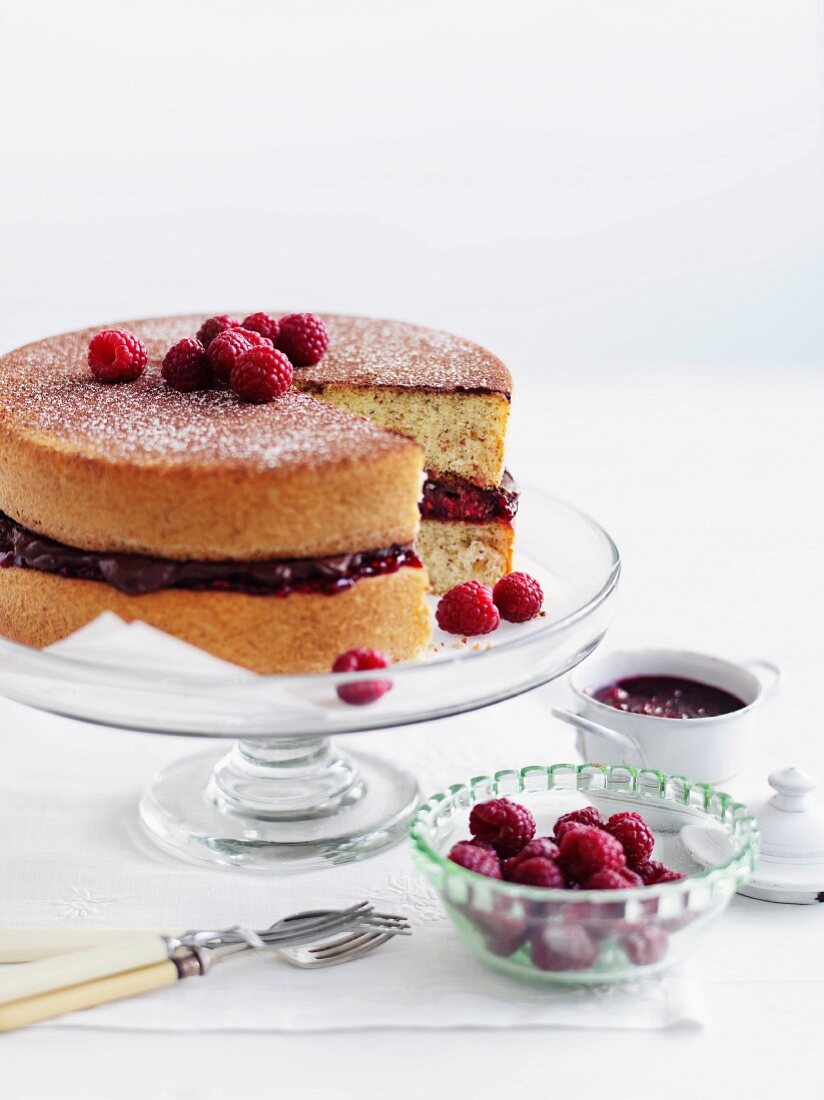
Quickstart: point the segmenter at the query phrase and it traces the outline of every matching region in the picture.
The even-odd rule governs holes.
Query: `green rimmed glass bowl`
[[[600,985],[631,980],[666,969],[690,954],[754,867],[758,846],[757,822],[746,808],[726,793],[679,776],[621,766],[558,764],[503,771],[472,779],[431,797],[420,809],[410,830],[418,867],[438,892],[449,916],[468,945],[488,964],[518,978],[551,983]],[[468,819],[473,804],[504,795],[529,807],[536,819],[538,835],[548,835],[560,814],[589,803],[597,807],[604,817],[634,809],[644,817],[656,838],[653,857],[688,876],[684,880],[636,889],[609,891],[543,889],[505,882],[472,873],[445,858],[454,843],[469,836]],[[679,837],[683,825],[702,823],[725,831],[734,853],[724,864],[708,869],[697,863]]]

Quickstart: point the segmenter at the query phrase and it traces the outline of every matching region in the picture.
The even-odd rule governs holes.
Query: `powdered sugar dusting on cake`
[[[424,389],[451,392],[464,390],[498,393],[509,397],[512,386],[511,374],[501,361],[484,348],[460,337],[448,333],[401,322],[376,320],[371,318],[323,315],[331,338],[329,352],[318,365],[296,371],[298,383],[366,385]]]
[[[145,374],[134,383],[109,386],[98,383],[90,376],[86,360],[88,340],[99,328],[53,337],[0,357],[0,419],[28,435],[41,434],[99,458],[150,460],[169,462],[237,463],[257,469],[368,458],[409,444],[367,420],[336,409],[293,390],[268,405],[244,405],[225,388],[185,394],[168,389],[160,375],[161,358],[172,343],[197,331],[203,316],[156,319],[122,323],[145,342],[150,360]]]

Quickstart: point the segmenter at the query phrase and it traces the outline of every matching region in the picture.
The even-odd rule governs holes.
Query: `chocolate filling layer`
[[[512,522],[518,509],[519,492],[513,479],[507,470],[497,488],[483,488],[461,478],[441,478],[429,477],[425,480],[420,510],[423,518],[482,523],[497,520]]]
[[[248,594],[285,596],[292,592],[334,595],[349,588],[360,578],[394,573],[404,566],[421,568],[422,564],[410,543],[386,548],[319,558],[237,562],[178,561],[149,556],[86,551],[65,545],[25,529],[0,511],[0,567],[21,567],[52,573],[68,578],[102,581],[129,595],[141,595],[167,588],[240,592]]]

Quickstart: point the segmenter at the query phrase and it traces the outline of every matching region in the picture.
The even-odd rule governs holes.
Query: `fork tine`
[[[279,956],[286,962],[298,968],[312,969],[329,967],[355,960],[394,938],[394,931],[362,930],[310,947],[305,946],[286,950],[278,949]]]
[[[351,916],[364,916],[370,914],[373,910],[372,904],[366,900],[342,909],[310,910],[289,916],[277,922],[269,928],[266,932],[274,932],[280,927],[289,926],[299,923],[304,923],[310,926],[314,924],[323,924],[331,920],[341,919]]]
[[[348,931],[359,926],[350,921],[324,926],[320,929],[312,928],[302,928],[290,933],[283,932],[275,937],[264,937],[263,941],[267,949],[275,949],[297,947],[317,942],[319,937],[334,936]]]
[[[347,953],[366,941],[382,934],[377,932],[359,931],[340,939],[307,947],[306,949],[314,958],[330,958]]]
[[[379,933],[375,932],[362,937],[359,942],[353,943],[343,950],[336,952],[323,952],[319,949],[310,949],[310,953],[319,965],[332,965],[353,960],[369,952],[384,943],[393,938],[392,933]]]
[[[358,923],[375,927],[394,928],[401,934],[408,934],[410,926],[406,918],[396,914],[376,913],[369,902],[365,901],[341,910],[315,910],[302,912],[280,920],[260,934],[263,940],[270,943],[281,942],[281,937],[286,930],[291,931],[299,926],[303,930],[312,931],[319,935],[329,932],[346,923]]]
[[[411,936],[411,928],[406,922],[399,924],[384,924],[380,922],[373,924],[370,919],[350,918],[344,923],[339,921],[320,929],[315,928],[303,929],[290,936],[280,933],[275,937],[268,938],[264,937],[271,946],[281,948],[304,945],[314,942],[319,949],[324,949],[348,944],[366,935],[372,935],[385,932],[391,935]],[[318,945],[319,939],[324,941]]]
[[[371,913],[371,904],[363,902],[344,910],[329,910],[324,917],[314,918],[306,922],[288,917],[282,922],[261,934],[261,940],[270,945],[285,944],[293,940],[295,936],[314,938],[318,938],[354,925],[367,918]]]
[[[367,928],[390,932],[401,935],[411,935],[411,927],[406,917],[395,915],[374,913],[357,920],[355,927],[359,929]]]
[[[394,935],[403,936],[410,936],[412,932],[411,926],[407,924],[401,925],[389,925],[378,922],[374,923],[370,922],[364,922],[359,926],[376,930],[389,932]]]
[[[411,927],[408,920],[405,916],[394,914],[387,914],[374,912],[367,917],[361,922],[370,926],[379,927],[383,927],[387,929],[394,928],[407,930]]]
[[[349,957],[351,959],[357,958],[369,952],[394,938],[391,933],[382,933],[352,952]]]
[[[373,931],[350,936],[343,940],[331,943],[323,944],[308,948],[308,952],[316,959],[323,961],[348,957],[358,953],[365,947],[378,941],[384,942],[393,937],[390,933],[384,933]]]

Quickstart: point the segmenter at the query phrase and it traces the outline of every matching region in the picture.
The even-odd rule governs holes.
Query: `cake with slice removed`
[[[353,647],[372,646],[398,661],[418,654],[430,638],[425,596],[428,580],[415,549],[426,556],[437,592],[471,578],[492,584],[511,568],[512,522],[518,494],[502,469],[512,379],[503,364],[483,348],[450,335],[397,322],[326,315],[331,348],[319,365],[295,370],[294,388],[268,405],[243,405],[225,388],[180,394],[162,380],[159,366],[170,345],[199,331],[204,316],[185,316],[125,323],[146,346],[149,362],[145,374],[127,385],[104,386],[90,377],[85,354],[95,328],[39,341],[0,358],[0,633],[29,645],[47,646],[109,609],[127,620],[140,619],[226,659],[261,672],[326,671],[339,654]]]
[[[323,315],[330,339],[329,352],[317,365],[295,371],[294,385],[326,402],[374,420],[385,427],[409,435],[422,444],[427,475],[421,504],[422,520],[417,546],[427,566],[433,592],[442,593],[455,584],[474,579],[491,585],[511,570],[514,538],[513,521],[519,500],[515,484],[503,466],[512,387],[511,374],[501,360],[479,345],[450,334],[407,323],[331,315]]]

